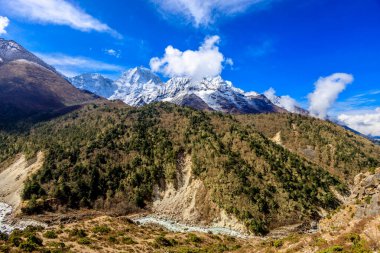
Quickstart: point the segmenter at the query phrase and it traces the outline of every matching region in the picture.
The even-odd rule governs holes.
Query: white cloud
[[[121,51],[120,50],[110,49],[105,49],[104,52],[109,55],[112,56],[117,57],[115,58],[120,58],[121,54]]]
[[[124,70],[125,68],[121,66],[106,63],[84,57],[75,57],[62,54],[50,54],[34,53],[39,57],[47,63],[53,66],[60,72],[65,75],[69,77],[84,73],[92,73],[96,72],[107,73],[111,75],[113,74],[117,74]]]
[[[228,65],[233,66],[234,64],[233,60],[231,58],[227,58],[225,61],[225,64]]]
[[[270,89],[264,92],[264,95],[274,104],[288,111],[293,113],[297,113],[298,112],[297,107],[299,107],[299,106],[295,99],[287,95],[283,96],[278,96],[276,95],[276,91],[272,88],[270,88]]]
[[[226,59],[219,50],[218,44],[220,40],[220,36],[212,36],[206,38],[202,45],[195,51],[191,50],[181,51],[170,45],[165,50],[165,55],[161,58],[155,57],[150,60],[150,66],[153,71],[162,73],[166,76],[171,77],[190,77],[194,79],[201,79],[205,77],[213,77],[221,74],[224,63],[231,65],[233,63],[232,59]]]
[[[9,25],[9,21],[10,22],[8,18],[3,16],[0,16],[0,36],[1,34],[5,34],[7,33],[5,29],[7,29],[5,28]]]
[[[197,26],[202,25],[207,25],[215,21],[215,19],[221,16],[230,16],[245,12],[250,8],[272,2],[269,0],[150,0],[154,3],[158,5],[160,9],[166,13],[172,14],[176,15],[179,14],[183,16],[188,20],[192,22]]]
[[[84,11],[65,0],[0,0],[0,5],[4,8],[11,14],[31,21],[45,23],[63,25],[67,25],[75,29],[83,31],[90,31],[107,32],[115,36],[120,37],[118,33],[105,24],[88,14]]]
[[[338,118],[339,120],[349,127],[359,132],[367,135],[376,136],[380,136],[380,107],[376,109],[375,110],[363,113],[347,113],[339,115]]]
[[[327,117],[328,111],[335,102],[341,92],[345,89],[347,85],[353,82],[353,76],[349,74],[341,73],[336,73],[326,77],[321,77],[315,84],[315,91],[308,95],[309,101],[309,111],[312,116],[318,117],[324,119]]]

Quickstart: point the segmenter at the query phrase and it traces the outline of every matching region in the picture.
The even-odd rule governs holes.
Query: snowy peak
[[[231,113],[249,113],[272,112],[280,112],[285,111],[274,105],[267,99],[264,96],[260,97],[247,97],[244,92],[244,91],[233,86],[231,82],[223,80],[220,76],[205,78],[199,81],[195,81],[188,78],[171,78],[166,84],[160,100],[174,103],[184,105],[182,101],[186,101],[186,104],[190,104],[193,105],[198,102],[203,101],[207,106],[213,110]],[[196,99],[192,102],[190,100],[192,99]]]
[[[74,85],[81,89],[86,89],[100,96],[107,97],[112,100],[121,100],[127,104],[133,106],[140,106],[154,102],[164,101],[187,106],[199,109],[220,111],[228,113],[258,113],[281,112],[286,112],[286,110],[280,106],[274,104],[265,96],[256,92],[245,92],[238,88],[234,87],[230,81],[223,80],[221,76],[203,78],[202,80],[193,80],[187,77],[178,77],[172,78],[164,84],[159,77],[149,69],[141,67],[126,70],[119,79],[112,83],[104,80],[99,75],[85,75],[77,77],[71,80]]]
[[[128,85],[139,84],[139,85],[149,83],[157,84],[161,84],[162,82],[160,78],[149,69],[142,67],[135,67],[137,68],[130,69],[123,73],[121,78],[119,80],[115,81],[122,86],[124,85]]]
[[[113,95],[117,87],[112,80],[105,77],[100,74],[94,73],[86,73],[88,74],[83,74],[72,78],[68,78],[68,79],[73,85],[79,89],[89,91],[97,95],[101,96],[105,98],[108,98]]]
[[[163,84],[160,78],[149,69],[141,67],[136,67],[128,70],[122,74],[121,78],[114,82],[118,89],[114,93],[109,99],[119,99],[132,106],[139,106],[153,102],[154,102],[161,93]]]
[[[35,63],[39,65],[52,71],[56,72],[56,70],[52,67],[30,52],[14,41],[10,40],[7,40],[0,38],[0,65],[8,63],[17,60],[26,60],[26,61]]]

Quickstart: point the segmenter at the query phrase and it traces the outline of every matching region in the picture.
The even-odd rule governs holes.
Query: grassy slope
[[[22,151],[32,156],[39,150],[44,150],[46,158],[43,168],[27,183],[23,196],[28,202],[24,212],[33,212],[52,207],[52,202],[71,208],[87,207],[111,210],[120,213],[135,211],[150,204],[154,184],[163,185],[168,181],[175,181],[178,158],[186,154],[191,154],[195,176],[201,178],[212,195],[213,201],[235,215],[257,234],[264,234],[270,228],[302,221],[317,217],[319,208],[334,209],[339,204],[330,190],[331,185],[340,190],[344,190],[344,181],[339,181],[321,167],[327,167],[320,161],[320,167],[296,154],[272,142],[254,128],[238,121],[233,116],[216,113],[207,113],[168,104],[156,104],[137,109],[115,103],[108,102],[88,105],[79,110],[49,122],[39,124],[23,135],[17,134],[1,133],[0,162],[18,152]],[[246,117],[253,122],[257,121],[258,117],[253,115]],[[309,118],[300,118],[299,121],[310,122]],[[359,138],[357,146],[364,145]],[[370,157],[371,153],[363,155]],[[332,127],[328,124],[324,127]]]

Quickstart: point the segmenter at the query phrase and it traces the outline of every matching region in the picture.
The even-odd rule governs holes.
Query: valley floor
[[[363,220],[353,227],[345,230],[336,230],[333,222],[328,229],[324,228],[313,234],[304,234],[292,233],[285,237],[279,238],[268,237],[258,238],[243,238],[211,233],[189,232],[171,232],[153,224],[138,225],[126,217],[118,217],[101,216],[94,218],[86,219],[76,222],[59,225],[54,225],[47,228],[37,227],[33,228],[29,227],[22,232],[15,230],[9,237],[2,235],[0,241],[0,252],[30,252],[34,250],[38,252],[146,252],[176,252],[181,253],[200,252],[240,252],[244,253],[255,252],[364,252],[377,252],[380,248],[380,216],[369,219]],[[370,237],[368,231],[372,233]]]

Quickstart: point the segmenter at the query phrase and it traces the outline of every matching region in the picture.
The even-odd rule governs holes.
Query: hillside
[[[45,160],[43,166],[26,184],[23,194],[24,203],[23,210],[26,213],[42,212],[47,210],[58,211],[66,209],[93,208],[119,214],[123,214],[154,209],[157,198],[164,198],[165,191],[172,189],[176,195],[183,185],[184,165],[190,166],[190,185],[196,186],[192,205],[181,207],[190,213],[187,217],[175,217],[189,223],[185,218],[193,217],[189,222],[212,223],[212,219],[220,218],[219,213],[226,212],[230,217],[235,218],[249,230],[257,234],[265,234],[271,229],[285,225],[309,222],[318,219],[323,212],[335,209],[341,204],[335,196],[332,189],[342,192],[347,191],[345,179],[339,180],[323,168],[327,166],[323,160],[318,165],[276,144],[255,129],[239,122],[234,116],[213,112],[204,112],[165,103],[154,104],[139,108],[130,108],[119,102],[98,102],[84,107],[54,120],[33,126],[31,130],[21,135],[16,133],[1,132],[0,162],[10,163],[13,156],[23,151],[30,159],[40,151],[44,152]],[[367,143],[362,139],[353,136],[355,147],[362,152],[363,159],[371,159],[371,164],[363,163],[362,170],[366,170],[379,163],[380,158],[374,155],[374,150],[362,149]],[[299,117],[299,121],[306,125],[314,125],[314,120],[307,117]],[[339,139],[350,133],[344,130],[336,133]],[[261,116],[246,116],[253,122]],[[324,128],[328,129],[335,126],[326,122]],[[351,161],[342,160],[340,165],[348,165]]]
[[[78,108],[78,105],[97,99],[95,95],[77,89],[64,79],[62,75],[56,72],[54,68],[46,64],[40,59],[13,41],[9,41],[0,39],[0,59],[2,59],[0,63],[0,127],[10,126],[12,128],[14,123],[20,121],[25,121],[30,118],[37,119],[44,119],[63,114],[67,112]]]
[[[336,176],[349,183],[353,183],[354,176],[361,172],[365,171],[369,168],[373,169],[379,166],[379,161],[380,147],[367,139],[331,122],[320,120],[315,118],[302,116],[294,114],[259,114],[261,115],[248,116],[242,115],[237,117],[240,122],[248,127],[252,127],[263,134],[268,138],[272,139],[289,150],[317,164]]]
[[[150,224],[141,225],[126,217],[112,217],[103,215],[93,218],[80,219],[64,225],[52,225],[48,228],[38,227],[30,227],[23,231],[16,230],[9,235],[0,233],[0,250],[6,252],[12,252],[37,250],[41,252],[88,252],[92,250],[98,252],[171,252],[175,253],[192,252],[202,253],[215,252],[237,252],[241,253],[260,252],[315,252],[320,253],[339,252],[348,253],[359,252],[364,253],[377,252],[380,248],[380,213],[379,204],[380,188],[377,187],[380,179],[380,168],[359,174],[355,177],[355,186],[351,190],[350,196],[343,199],[343,206],[327,216],[320,221],[318,230],[312,233],[300,233],[288,231],[286,235],[276,236],[239,238],[213,233],[206,233],[190,232],[186,233],[172,232]],[[75,217],[81,213],[74,213]]]

